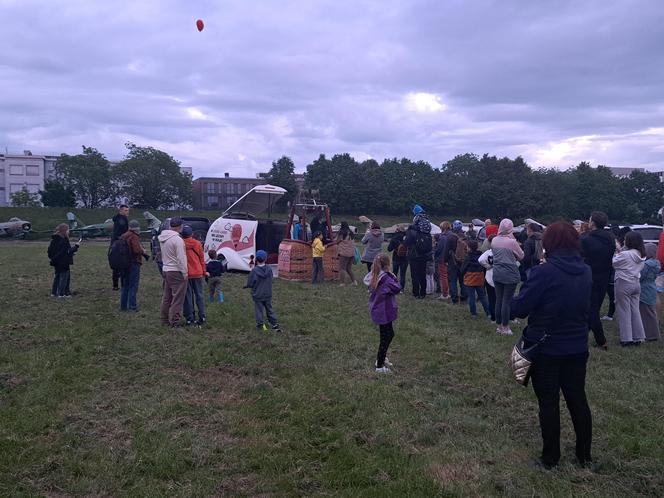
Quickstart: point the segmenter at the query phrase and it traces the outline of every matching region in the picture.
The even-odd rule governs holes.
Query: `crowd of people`
[[[588,332],[592,331],[597,349],[609,349],[601,321],[615,318],[623,348],[659,339],[660,294],[664,291],[664,231],[659,246],[644,243],[640,233],[624,228],[615,232],[607,228],[607,214],[595,211],[580,231],[567,222],[558,222],[546,227],[531,222],[517,238],[512,220],[504,219],[497,225],[487,218],[482,241],[473,227],[458,221],[440,223],[440,233],[433,238],[431,221],[421,205],[414,205],[412,223],[397,230],[384,251],[384,235],[378,223],[373,222],[360,242],[366,246],[360,257],[349,224],[342,222],[336,238],[341,284],[357,284],[352,263],[362,261],[368,270],[363,280],[369,291],[369,316],[379,329],[379,341],[374,368],[377,373],[389,373],[392,365],[387,356],[398,314],[397,295],[406,291],[406,270],[410,269],[413,298],[420,299],[436,293],[439,300],[453,304],[467,304],[471,316],[478,317],[478,300],[487,319],[495,323],[498,335],[513,335],[510,324],[518,319],[529,319],[521,335],[525,343],[539,346],[530,376],[538,400],[543,446],[540,464],[547,469],[557,465],[560,458],[559,390],[563,392],[576,432],[576,458],[582,466],[591,463],[592,418],[584,390],[588,352]],[[193,237],[192,229],[175,216],[158,236],[163,290],[160,311],[161,325],[172,327],[187,325],[202,326],[206,321],[204,282],[208,282],[208,302],[224,301],[220,283],[225,268],[223,256],[210,249],[206,265],[202,243]],[[123,205],[114,219],[114,229],[109,250],[113,289],[120,287],[120,311],[138,311],[137,295],[141,266],[148,257],[140,242],[140,223],[128,219],[128,207]],[[272,305],[273,273],[264,250],[257,250],[245,288],[250,288],[254,303],[256,328],[266,330],[281,330]],[[52,289],[52,297],[70,298],[70,266],[81,242],[71,245],[67,224],[57,226],[48,249],[48,257],[55,271]],[[312,285],[323,281],[323,256],[327,248],[321,230],[315,230],[312,242]],[[600,311],[607,295],[610,301],[608,314],[600,319]]]

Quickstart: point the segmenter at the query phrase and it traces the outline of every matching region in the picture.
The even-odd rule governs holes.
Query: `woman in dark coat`
[[[53,297],[71,297],[70,288],[70,267],[73,263],[73,256],[79,247],[78,243],[71,245],[69,239],[69,226],[65,223],[58,225],[48,248],[48,256],[50,261],[50,265],[54,267],[55,273],[51,295]]]
[[[539,406],[539,416],[543,445],[540,464],[547,469],[558,465],[560,457],[560,429],[559,394],[562,390],[573,424],[576,435],[576,457],[580,465],[588,465],[591,459],[592,419],[585,392],[586,365],[588,358],[588,317],[592,279],[590,267],[586,265],[580,255],[580,246],[578,233],[570,223],[558,222],[548,227],[544,233],[543,244],[546,255],[546,262],[532,268],[528,279],[511,303],[512,317],[528,318],[528,327],[523,331],[527,346],[538,341],[546,334],[531,368],[531,378]]]

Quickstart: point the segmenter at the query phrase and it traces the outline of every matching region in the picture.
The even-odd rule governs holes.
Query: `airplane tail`
[[[67,223],[69,226],[70,230],[78,227],[78,221],[76,216],[72,212],[68,212],[66,215],[67,219]]]
[[[148,229],[154,231],[158,231],[160,227],[162,222],[156,216],[152,215],[149,211],[144,211],[143,215],[146,220],[148,220]]]

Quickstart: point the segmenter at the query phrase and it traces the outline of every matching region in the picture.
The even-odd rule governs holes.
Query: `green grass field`
[[[432,300],[416,301],[407,295],[399,297],[400,313],[390,357],[395,366],[391,375],[377,375],[372,368],[379,334],[368,318],[366,289],[325,284],[313,290],[310,285],[276,280],[274,304],[284,331],[281,335],[256,331],[244,274],[228,275],[223,282],[227,302],[209,305],[206,329],[169,330],[159,327],[160,278],[153,264],[144,265],[139,295],[139,314],[120,314],[118,293],[110,290],[110,274],[105,259],[106,243],[85,243],[72,266],[72,288],[77,294],[70,300],[49,298],[52,272],[46,259],[46,242],[7,242],[0,244],[2,276],[0,326],[0,496],[270,497],[593,496],[662,496],[664,492],[664,448],[663,345],[658,343],[627,349],[618,348],[615,325],[608,324],[609,352],[591,351],[587,388],[594,419],[594,456],[601,469],[596,474],[573,465],[573,431],[563,403],[562,426],[563,458],[559,470],[545,472],[529,465],[540,449],[536,401],[531,388],[523,389],[512,380],[506,364],[514,339],[497,336],[488,321],[470,319],[467,309]]]

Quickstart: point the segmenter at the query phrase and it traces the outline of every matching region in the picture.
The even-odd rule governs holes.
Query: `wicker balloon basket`
[[[279,247],[278,270],[278,277],[286,280],[297,281],[311,281],[312,277],[312,269],[313,265],[311,244],[303,241],[290,239],[283,239]],[[325,246],[326,250],[323,257],[324,280],[339,280],[337,246],[337,242],[331,242]]]

